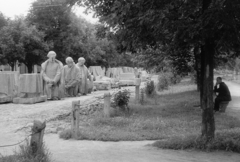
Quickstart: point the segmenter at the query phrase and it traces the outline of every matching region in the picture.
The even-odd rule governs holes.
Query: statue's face
[[[86,60],[79,60],[78,62],[82,67],[84,65],[85,61]]]
[[[69,68],[71,68],[73,66],[73,62],[71,61],[67,61],[69,62],[66,62]]]
[[[49,62],[54,62],[55,61],[55,57],[49,57]]]

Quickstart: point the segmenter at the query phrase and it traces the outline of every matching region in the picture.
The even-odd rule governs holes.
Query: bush
[[[181,82],[181,76],[179,75],[173,75],[171,78],[171,83],[173,84],[177,84]]]
[[[155,91],[155,86],[153,81],[148,81],[147,83],[146,81],[145,92],[146,96],[148,97],[152,97],[154,95]]]
[[[128,109],[128,105],[130,97],[130,91],[125,89],[126,90],[121,90],[114,94],[113,97],[113,104],[111,104],[115,107],[119,107],[121,109],[119,110],[126,111]]]
[[[72,134],[71,129],[65,129],[67,130],[62,130],[64,131],[60,132],[59,137],[63,139],[67,140],[71,138],[72,138]]]
[[[170,85],[180,83],[181,79],[181,76],[173,73],[171,72],[164,72],[166,73],[161,73],[158,78],[158,91],[160,91],[167,90],[169,86]]]
[[[158,91],[160,91],[167,90],[169,86],[169,80],[168,76],[164,73],[163,72],[160,76],[159,74],[158,81],[158,87],[157,85]]]

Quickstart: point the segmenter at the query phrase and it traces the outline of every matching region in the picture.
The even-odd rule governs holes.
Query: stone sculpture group
[[[48,100],[58,100],[62,99],[66,97],[74,97],[88,94],[93,90],[108,90],[112,88],[119,88],[119,86],[128,86],[135,85],[135,78],[139,78],[138,72],[137,68],[126,67],[110,68],[106,71],[106,77],[104,72],[100,67],[96,66],[92,66],[88,69],[85,65],[85,59],[81,56],[76,64],[72,57],[67,57],[65,61],[66,65],[65,65],[60,61],[56,59],[57,54],[53,51],[49,51],[47,55],[48,59],[41,64],[41,74],[36,73],[24,74],[20,74],[19,71],[0,71],[0,103],[4,103],[9,102],[24,104],[31,104],[41,102]],[[111,75],[114,78],[110,78]]]
[[[47,96],[48,100],[59,100],[64,97],[72,97],[76,96],[85,95],[88,93],[89,89],[87,81],[88,78],[91,83],[92,81],[92,77],[89,71],[85,65],[84,66],[85,60],[83,57],[80,57],[77,64],[75,64],[73,59],[71,57],[67,57],[65,61],[66,61],[66,65],[64,67],[63,65],[60,61],[56,59],[56,54],[54,51],[50,51],[47,55],[49,59],[42,63],[41,67],[42,69],[41,73],[44,83],[44,92]]]

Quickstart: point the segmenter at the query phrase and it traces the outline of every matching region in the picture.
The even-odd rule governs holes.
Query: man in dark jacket
[[[222,79],[221,77],[217,77],[216,84],[214,87],[214,91],[216,95],[217,92],[217,97],[215,98],[214,111],[219,111],[219,106],[222,101],[231,101],[231,95],[227,85],[223,82],[222,83]]]

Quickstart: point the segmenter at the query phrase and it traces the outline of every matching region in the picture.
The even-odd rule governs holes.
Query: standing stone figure
[[[42,68],[41,72],[44,82],[44,91],[47,96],[49,100],[56,100],[61,99],[61,95],[59,91],[59,87],[61,82],[61,73],[63,66],[63,64],[59,61],[56,58],[56,54],[54,51],[50,51],[47,56],[49,59],[42,63],[41,68]]]
[[[63,74],[65,86],[65,92],[66,96],[72,97],[73,96],[77,96],[78,92],[78,85],[80,81],[80,70],[76,65],[71,57],[67,57],[66,60],[66,64],[63,69]]]
[[[79,86],[79,91],[82,95],[86,95],[88,92],[88,87],[87,80],[88,78],[91,82],[92,80],[92,78],[90,73],[86,66],[84,65],[85,61],[86,60],[82,57],[81,56],[78,60],[78,62],[77,66],[79,67],[80,71],[80,76],[81,80]]]

